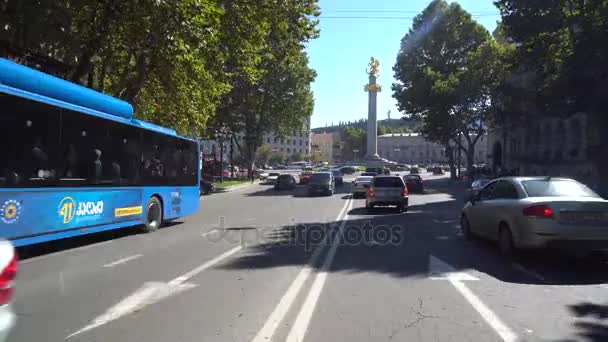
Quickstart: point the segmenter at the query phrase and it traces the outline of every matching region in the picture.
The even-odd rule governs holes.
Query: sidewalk
[[[221,184],[216,182],[216,189],[215,193],[224,193],[233,191],[248,187],[257,184],[259,184],[260,180],[256,180],[252,183],[253,182],[247,182],[242,184],[225,187],[226,188],[218,187],[217,185]]]

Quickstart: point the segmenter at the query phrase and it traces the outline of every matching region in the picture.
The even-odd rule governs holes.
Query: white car
[[[6,341],[10,332],[16,324],[16,317],[11,305],[13,297],[14,287],[14,281],[18,268],[18,261],[16,253],[11,243],[5,240],[0,240],[0,323],[0,342]]]
[[[361,176],[356,178],[353,182],[352,191],[352,197],[354,198],[361,197],[365,197],[368,188],[370,183],[373,179],[375,177],[369,176]]]
[[[272,185],[276,184],[277,180],[280,175],[280,173],[278,172],[270,172],[266,178],[266,183],[268,184],[272,184]]]

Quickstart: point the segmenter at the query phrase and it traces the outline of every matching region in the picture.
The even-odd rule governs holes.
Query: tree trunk
[[[446,155],[448,159],[448,164],[450,168],[450,178],[453,180],[457,179],[456,178],[456,171],[454,155],[452,147],[448,144],[445,145]]]

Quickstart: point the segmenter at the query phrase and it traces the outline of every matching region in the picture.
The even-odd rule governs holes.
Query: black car
[[[331,171],[335,180],[335,184],[338,186],[342,186],[343,184],[343,174],[339,169],[338,169],[331,170]]]
[[[378,167],[369,167],[364,171],[367,173],[375,173],[377,175],[384,174],[383,169],[384,168]]]
[[[344,166],[339,169],[343,174],[353,174],[357,171],[356,170],[354,167],[350,166]]]
[[[278,177],[274,187],[275,187],[276,190],[291,190],[295,188],[297,184],[297,181],[293,175],[289,174],[283,174],[279,176]]]
[[[317,172],[312,175],[308,184],[307,190],[309,195],[322,194],[329,196],[333,195],[335,192],[335,180],[331,172]]]
[[[424,192],[424,188],[422,179],[419,175],[415,174],[412,174],[404,176],[404,180],[408,189],[408,191],[412,192],[416,192],[420,193]]]
[[[444,175],[445,172],[444,171],[441,167],[437,166],[438,167],[433,167],[432,170],[433,175]]]

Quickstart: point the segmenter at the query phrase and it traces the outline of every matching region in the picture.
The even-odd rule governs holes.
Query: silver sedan
[[[474,235],[498,241],[500,250],[507,255],[516,249],[552,247],[562,249],[581,251],[608,250],[608,202],[581,183],[567,178],[531,177],[508,177],[494,180],[483,187],[479,193],[468,202],[462,210],[461,225],[464,236],[468,238]]]
[[[352,189],[352,196],[353,198],[362,197],[364,198],[366,194],[370,184],[373,178],[372,176],[361,176],[356,178],[353,182]]]

